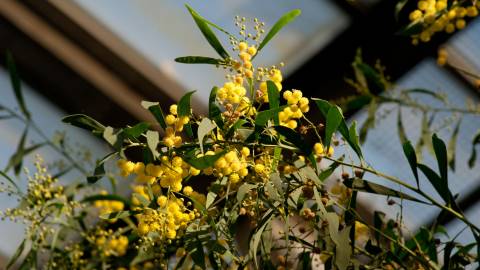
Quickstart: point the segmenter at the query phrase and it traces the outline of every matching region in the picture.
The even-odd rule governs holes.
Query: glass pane
[[[126,0],[74,0],[83,8],[151,61],[162,70],[175,78],[188,89],[197,89],[200,93],[199,97],[206,103],[210,89],[214,85],[220,85],[223,81],[224,72],[212,72],[212,67],[202,66],[193,66],[178,64],[172,60],[178,56],[195,55],[216,56],[196,27],[191,17],[183,5],[184,1],[169,0],[161,1],[140,0],[136,1]],[[266,29],[270,28],[283,13],[295,8],[302,9],[302,16],[283,30],[268,47],[257,60],[259,65],[268,65],[277,64],[284,61],[286,74],[300,65],[348,25],[348,18],[330,1],[307,0],[295,1],[256,1],[252,0],[240,1],[231,1],[215,0],[205,4],[198,1],[188,1],[200,14],[219,25],[234,33],[238,32],[234,25],[234,16],[238,15],[253,19],[257,17],[266,22]],[[225,48],[228,44],[227,38],[223,38]]]

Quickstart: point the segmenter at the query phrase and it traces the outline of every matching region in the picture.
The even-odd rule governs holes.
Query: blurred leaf
[[[132,196],[138,200],[142,205],[144,207],[148,207],[150,204],[149,198],[148,200],[143,194],[135,193],[133,193]]]
[[[472,149],[470,157],[468,163],[470,168],[473,168],[475,164],[476,158],[477,157],[476,148],[477,145],[480,144],[480,130],[478,130],[476,135],[473,137],[472,144]]]
[[[370,193],[387,196],[401,198],[399,199],[409,200],[421,203],[426,203],[416,198],[406,194],[378,184],[361,179],[357,178],[350,178],[343,181],[344,185],[354,190],[362,192]]]
[[[253,189],[257,187],[257,185],[247,183],[243,183],[238,189],[236,197],[238,202],[244,201],[243,200],[247,193],[251,191]]]
[[[149,129],[150,125],[149,124],[144,122],[141,122],[135,125],[135,126],[123,129],[123,133],[129,137],[135,139],[139,137],[145,132]]]
[[[283,27],[295,19],[295,18],[301,14],[301,10],[297,9],[291,11],[284,14],[273,26],[266,35],[265,37],[259,45],[258,50],[259,52]]]
[[[5,172],[1,171],[0,172],[0,176],[2,176],[4,178],[19,192],[21,191],[20,189],[13,179],[10,178]]]
[[[424,27],[422,21],[418,20],[416,21],[414,21],[407,25],[401,28],[396,34],[399,35],[406,36],[410,36],[414,35],[419,34],[423,31]]]
[[[258,269],[257,254],[258,247],[262,237],[262,235],[264,231],[267,226],[271,221],[273,217],[272,213],[274,212],[270,209],[262,218],[262,219],[258,224],[256,228],[258,230],[254,230],[250,238],[250,256],[253,257],[255,267]]]
[[[229,57],[229,55],[225,50],[220,42],[214,33],[209,26],[206,20],[201,16],[192,8],[187,4],[184,6],[186,6],[193,18],[198,27],[208,42],[217,53],[224,59]]]
[[[200,157],[196,158],[192,158],[186,157],[183,159],[192,166],[199,170],[208,168],[213,166],[216,160],[217,160],[225,154],[225,150],[221,152],[214,155],[207,155]]]
[[[357,121],[353,121],[349,129],[349,139],[350,141],[355,147],[356,148],[360,149],[359,142],[359,137],[357,133]]]
[[[156,102],[142,101],[141,103],[142,107],[150,111],[162,128],[164,129],[167,127],[166,124],[163,111],[162,110],[158,102]]]
[[[417,187],[419,187],[419,180],[417,168],[417,159],[415,151],[413,147],[410,142],[411,141],[406,141],[403,145],[403,150],[406,157],[408,161],[416,180]]]
[[[146,134],[147,141],[147,145],[154,157],[157,158],[160,154],[157,149],[159,142],[160,142],[159,137],[159,133],[156,131],[154,131],[148,130]]]
[[[191,96],[197,91],[193,91],[186,93],[180,100],[178,104],[177,111],[178,116],[181,117],[186,116],[190,116],[191,112]]]
[[[221,59],[217,59],[209,57],[199,56],[184,56],[186,57],[181,57],[175,58],[175,61],[179,63],[190,64],[205,64],[220,65],[224,65],[225,63],[225,61]]]
[[[446,97],[437,92],[425,89],[420,89],[416,88],[418,89],[410,89],[402,91],[402,93],[408,94],[412,93],[416,93],[421,94],[428,95],[440,101],[445,104],[447,102]]]
[[[420,137],[415,147],[415,150],[417,154],[417,158],[419,162],[423,159],[422,156],[422,149],[425,145],[428,149],[430,145],[429,143],[430,137],[430,127],[427,113],[423,113],[422,118],[421,128],[421,132]]]
[[[279,107],[280,103],[280,98],[279,91],[274,82],[269,80],[267,82],[267,87],[269,104],[269,108],[271,109],[275,109]],[[278,126],[280,123],[278,114],[274,114],[273,118],[274,122],[274,124]]]
[[[370,95],[359,95],[348,101],[345,108],[347,112],[359,110],[363,108],[365,106],[371,103],[373,99],[374,98]]]
[[[281,126],[275,126],[274,128],[280,135],[284,136],[286,140],[294,145],[302,151],[306,156],[310,155],[311,152],[312,154],[312,149],[313,147],[308,144],[303,136],[299,135],[296,131],[287,127]]]
[[[455,127],[451,137],[448,144],[448,152],[447,150],[448,156],[448,163],[453,172],[454,170],[455,172],[455,165],[456,147],[458,135],[459,130],[462,119],[459,119]]]
[[[335,170],[335,169],[341,164],[337,162],[333,162],[328,168],[320,172],[318,178],[321,182],[325,181],[328,177],[332,175]]]
[[[202,154],[204,153],[203,144],[203,140],[205,136],[213,130],[216,126],[214,122],[207,118],[203,118],[199,125],[197,133],[200,146],[200,147]]]
[[[124,197],[114,194],[109,194],[105,195],[97,194],[99,195],[94,195],[86,197],[83,200],[82,198],[82,202],[86,202],[105,201],[118,201],[123,203],[127,206],[130,205],[129,201],[127,201]]]
[[[399,106],[398,109],[397,126],[397,128],[399,139],[402,145],[404,145],[408,140],[404,127],[402,121],[401,106]]]
[[[226,138],[230,138],[234,135],[235,131],[241,127],[245,124],[247,123],[247,121],[243,119],[238,119],[229,129],[227,132],[226,137]]]
[[[375,127],[376,112],[378,107],[377,108],[378,103],[374,100],[373,99],[368,108],[368,113],[367,118],[362,125],[360,129],[360,142],[362,145],[365,141],[367,137],[368,132],[370,129]]]
[[[15,252],[10,258],[7,264],[5,269],[7,270],[11,268],[22,254],[25,248],[26,239],[24,239],[18,247]]]
[[[6,58],[6,62],[7,68],[9,72],[11,82],[17,102],[24,116],[28,119],[30,119],[30,113],[27,109],[24,99],[21,87],[21,81],[17,71],[13,56],[10,52],[7,52]]]
[[[99,216],[102,219],[111,220],[115,220],[128,217],[136,213],[137,212],[131,211],[117,211],[119,212],[106,213]]]
[[[276,114],[278,117],[278,113],[283,110],[286,106],[280,106],[280,107],[273,109],[266,110],[258,112],[255,119],[255,124],[256,126],[260,126],[262,127],[266,125],[268,121],[274,117]]]
[[[395,7],[395,17],[398,22],[399,18],[400,13],[408,2],[410,0],[402,0],[398,1]]]
[[[209,100],[209,109],[208,114],[210,119],[214,120],[218,127],[223,128],[224,124],[221,114],[221,110],[220,109],[216,103],[216,99],[218,88],[219,87],[213,87],[210,93]]]
[[[92,118],[86,115],[80,114],[72,114],[74,115],[67,116],[62,119],[62,122],[67,123],[72,125],[89,131],[98,136],[102,136],[105,128],[106,127]]]
[[[378,71],[373,68],[365,63],[361,62],[362,63],[355,63],[356,67],[362,72],[367,82],[370,92],[376,95],[380,94],[386,90],[386,86],[382,80],[382,78]]]
[[[338,106],[331,106],[328,112],[326,117],[325,132],[324,144],[327,150],[329,148],[332,137],[334,133],[338,128],[342,122],[343,120],[343,116],[341,110]]]

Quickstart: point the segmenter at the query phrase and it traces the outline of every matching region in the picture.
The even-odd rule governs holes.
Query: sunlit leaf
[[[284,14],[273,26],[266,35],[265,37],[260,44],[258,48],[258,51],[260,51],[284,26],[291,22],[298,16],[302,13],[299,9],[296,9],[291,11]]]
[[[159,133],[156,131],[154,131],[148,130],[146,134],[147,141],[147,145],[154,157],[156,158],[160,155],[157,149],[158,146],[160,141],[159,138]]]
[[[150,125],[148,123],[142,122],[135,125],[135,126],[123,129],[123,133],[129,137],[132,138],[137,138],[149,129]]]
[[[198,134],[198,139],[200,146],[201,152],[204,153],[203,144],[203,140],[205,136],[213,130],[216,126],[214,122],[207,118],[203,118],[198,127],[197,136]]]
[[[158,102],[141,101],[141,106],[150,111],[160,125],[161,127],[165,129],[167,127],[166,124],[163,111],[162,110]]]
[[[180,101],[178,102],[177,113],[179,117],[188,116],[190,116],[191,112],[191,99],[192,95],[197,91],[192,91],[185,94],[185,95],[181,97]]]
[[[280,106],[280,107],[273,109],[266,110],[258,112],[255,119],[255,125],[258,126],[265,126],[270,119],[272,119],[275,115],[279,115],[277,114],[287,106]]]
[[[223,47],[222,45],[214,33],[209,26],[206,20],[201,16],[192,8],[188,5],[186,3],[186,6],[193,18],[198,27],[208,42],[217,53],[224,59],[229,57],[229,55]]]

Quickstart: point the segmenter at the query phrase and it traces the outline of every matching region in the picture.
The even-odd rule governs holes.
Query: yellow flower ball
[[[190,186],[186,186],[183,188],[183,192],[186,196],[190,196],[193,192],[193,188]]]
[[[166,196],[162,195],[157,198],[157,203],[159,207],[164,208],[166,206],[168,199]]]
[[[266,167],[262,164],[256,164],[254,168],[256,173],[260,174],[264,172],[265,168]]]
[[[250,149],[246,147],[243,147],[241,151],[242,156],[247,157],[250,155]]]
[[[242,52],[246,50],[248,48],[248,44],[245,42],[240,42],[238,45],[238,49]]]
[[[169,110],[171,114],[176,115],[177,115],[177,106],[178,105],[174,104],[170,106]]]

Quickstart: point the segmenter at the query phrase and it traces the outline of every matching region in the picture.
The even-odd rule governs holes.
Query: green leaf
[[[347,112],[359,110],[361,109],[368,104],[369,104],[372,102],[373,98],[371,95],[359,95],[348,101],[345,108]]]
[[[447,149],[448,157],[448,163],[453,172],[454,170],[455,172],[455,163],[456,147],[459,130],[461,124],[461,120],[460,118],[455,127],[451,137],[448,144],[448,151]]]
[[[24,116],[29,120],[31,116],[30,113],[27,109],[24,99],[21,87],[21,81],[17,71],[13,56],[10,52],[7,52],[6,58],[6,62],[7,68],[9,72],[11,82],[17,102]]]
[[[118,137],[117,134],[113,133],[115,132],[113,128],[109,126],[107,126],[104,131],[103,133],[103,137],[110,145],[114,146],[117,142]]]
[[[417,88],[415,89],[409,89],[402,91],[402,93],[407,94],[414,93],[427,95],[432,97],[440,101],[445,104],[447,101],[446,97],[437,92],[425,89],[421,89]]]
[[[341,110],[338,106],[331,106],[329,110],[328,111],[326,118],[325,131],[325,137],[324,144],[327,149],[330,145],[331,140],[332,136],[334,133],[338,128],[342,122],[343,120],[343,116]]]
[[[416,20],[418,21],[414,21],[407,25],[401,28],[396,34],[399,35],[406,36],[410,36],[419,34],[423,31],[424,27],[422,21],[420,20]]]
[[[105,128],[105,126],[100,123],[92,118],[86,115],[80,114],[72,114],[74,115],[67,116],[62,119],[62,122],[67,123],[72,125],[89,131],[98,136],[102,136]]]
[[[417,186],[418,188],[419,186],[419,180],[417,168],[417,159],[415,151],[410,141],[406,141],[403,145],[403,150],[406,157],[408,161],[413,173],[416,180]]]
[[[22,165],[24,155],[26,155],[25,150],[25,143],[28,131],[28,126],[27,126],[24,131],[21,137],[17,146],[16,152],[12,155],[4,171],[7,172],[12,168],[14,168],[14,171],[17,176],[20,172]]]
[[[356,191],[369,193],[387,196],[400,198],[401,199],[409,200],[417,202],[426,203],[416,198],[406,194],[378,184],[363,179],[355,178],[350,178],[343,181],[344,185]]]
[[[417,166],[423,173],[438,193],[446,203],[450,203],[452,199],[452,197],[448,187],[448,183],[441,178],[440,176],[427,166],[423,164],[418,164]]]
[[[432,138],[432,142],[436,157],[441,177],[444,182],[448,183],[448,162],[447,151],[445,143],[439,138],[438,138],[436,134],[433,134]]]
[[[243,183],[238,189],[236,196],[238,202],[242,202],[248,192],[249,192],[253,189],[257,187],[257,185],[247,183]]]
[[[397,126],[398,134],[400,141],[402,145],[406,143],[408,140],[402,121],[401,107],[399,105],[397,121]]]
[[[368,89],[369,89],[371,93],[377,94],[381,93],[386,90],[386,86],[383,81],[381,76],[374,68],[364,63],[360,62],[354,64],[363,74],[366,80],[368,85]]]
[[[359,136],[357,134],[357,122],[355,121],[353,121],[349,129],[349,139],[353,145],[354,144],[356,147],[356,148],[360,149],[359,142]]]
[[[250,239],[250,256],[253,257],[255,267],[258,269],[257,254],[258,247],[262,237],[262,235],[264,231],[267,226],[271,221],[273,217],[272,213],[274,212],[270,210],[271,211],[267,211],[267,212],[259,223],[257,227],[258,229],[254,231]]]
[[[193,18],[198,27],[208,42],[217,53],[224,59],[229,57],[229,55],[223,47],[222,45],[214,33],[209,26],[206,20],[201,16],[192,8],[187,4],[186,5],[186,6]]]
[[[278,113],[286,107],[287,106],[280,106],[280,107],[273,109],[265,110],[257,113],[255,120],[255,124],[256,126],[260,126],[262,127],[266,125],[268,121],[274,117],[276,114],[278,117]]]
[[[221,59],[217,59],[209,57],[199,56],[184,56],[186,57],[181,57],[175,58],[175,61],[179,63],[190,64],[205,64],[220,65],[224,65],[225,63],[225,61]]]
[[[102,178],[105,174],[104,163],[112,157],[116,155],[118,153],[116,152],[112,152],[100,160],[99,159],[96,163],[96,166],[94,170],[93,175],[87,177],[87,182],[91,184],[95,183]]]
[[[408,2],[410,0],[401,0],[399,1],[398,1],[395,7],[395,17],[397,21],[398,21],[400,13]]]
[[[8,262],[5,269],[7,270],[11,268],[22,254],[25,248],[26,239],[24,239],[18,247],[15,252],[11,257]]]
[[[208,209],[212,204],[217,196],[217,194],[213,192],[208,192],[206,200],[206,205],[204,206]]]
[[[480,130],[478,130],[477,134],[473,137],[472,142],[472,149],[471,154],[469,159],[468,164],[470,168],[473,168],[475,164],[477,154],[476,152],[476,148],[477,144],[480,144]]]
[[[193,158],[185,157],[185,161],[188,163],[192,166],[199,170],[208,168],[213,166],[216,160],[217,160],[225,154],[225,150],[221,152],[214,155],[206,155],[201,157],[195,158]]]
[[[318,177],[321,182],[325,181],[328,177],[332,175],[335,170],[335,169],[341,164],[337,162],[333,162],[329,167],[321,172]]]
[[[279,91],[274,82],[269,80],[267,82],[267,87],[269,104],[269,108],[271,109],[275,109],[279,107],[280,103],[280,98]],[[274,123],[277,127],[280,123],[278,114],[273,115]]]
[[[4,178],[19,192],[21,191],[17,184],[4,172],[2,171],[0,171],[0,176],[2,176]]]
[[[297,9],[291,11],[284,14],[273,26],[266,35],[265,37],[259,45],[258,50],[259,52],[284,26],[291,22],[298,16],[301,14],[301,10]]]
[[[132,138],[136,139],[146,131],[148,130],[150,126],[149,124],[144,122],[141,122],[135,125],[135,126],[123,129],[123,133],[129,137]]]
[[[186,93],[180,100],[178,104],[177,111],[178,116],[181,117],[186,116],[190,116],[191,114],[191,96],[197,91],[193,91]]]
[[[200,146],[200,147],[202,154],[204,153],[203,144],[203,140],[205,136],[213,130],[216,126],[214,122],[207,118],[203,118],[198,127],[198,129],[197,133]]]
[[[294,130],[287,127],[281,126],[275,126],[274,128],[280,135],[284,136],[286,140],[294,145],[307,156],[311,154],[312,152],[312,147],[307,143],[304,137],[300,135]]]
[[[118,212],[106,213],[99,216],[102,219],[111,220],[115,220],[128,217],[136,213],[137,212],[131,211],[120,211]]]
[[[190,254],[191,257],[195,265],[201,268],[202,269],[206,269],[205,262],[205,258],[204,247],[198,236],[197,236],[194,243],[194,248]]]
[[[131,194],[144,206],[142,207],[146,207],[150,205],[150,201],[142,194],[136,193]]]
[[[208,114],[210,119],[214,120],[218,127],[223,128],[224,124],[221,114],[221,110],[220,109],[216,103],[216,99],[218,88],[219,87],[213,87],[210,93],[209,100],[209,109]]]
[[[378,107],[377,106],[377,102],[373,99],[368,108],[368,113],[367,118],[362,125],[360,129],[360,143],[363,144],[366,140],[368,132],[370,129],[375,127],[376,111]]]
[[[160,154],[157,149],[159,142],[160,142],[159,137],[159,133],[156,131],[154,131],[148,130],[146,134],[147,141],[147,145],[154,157],[157,158]]]
[[[151,113],[155,118],[162,128],[165,129],[167,126],[165,121],[164,114],[158,102],[156,102],[142,101],[141,103],[142,107],[143,107],[151,112]]]

